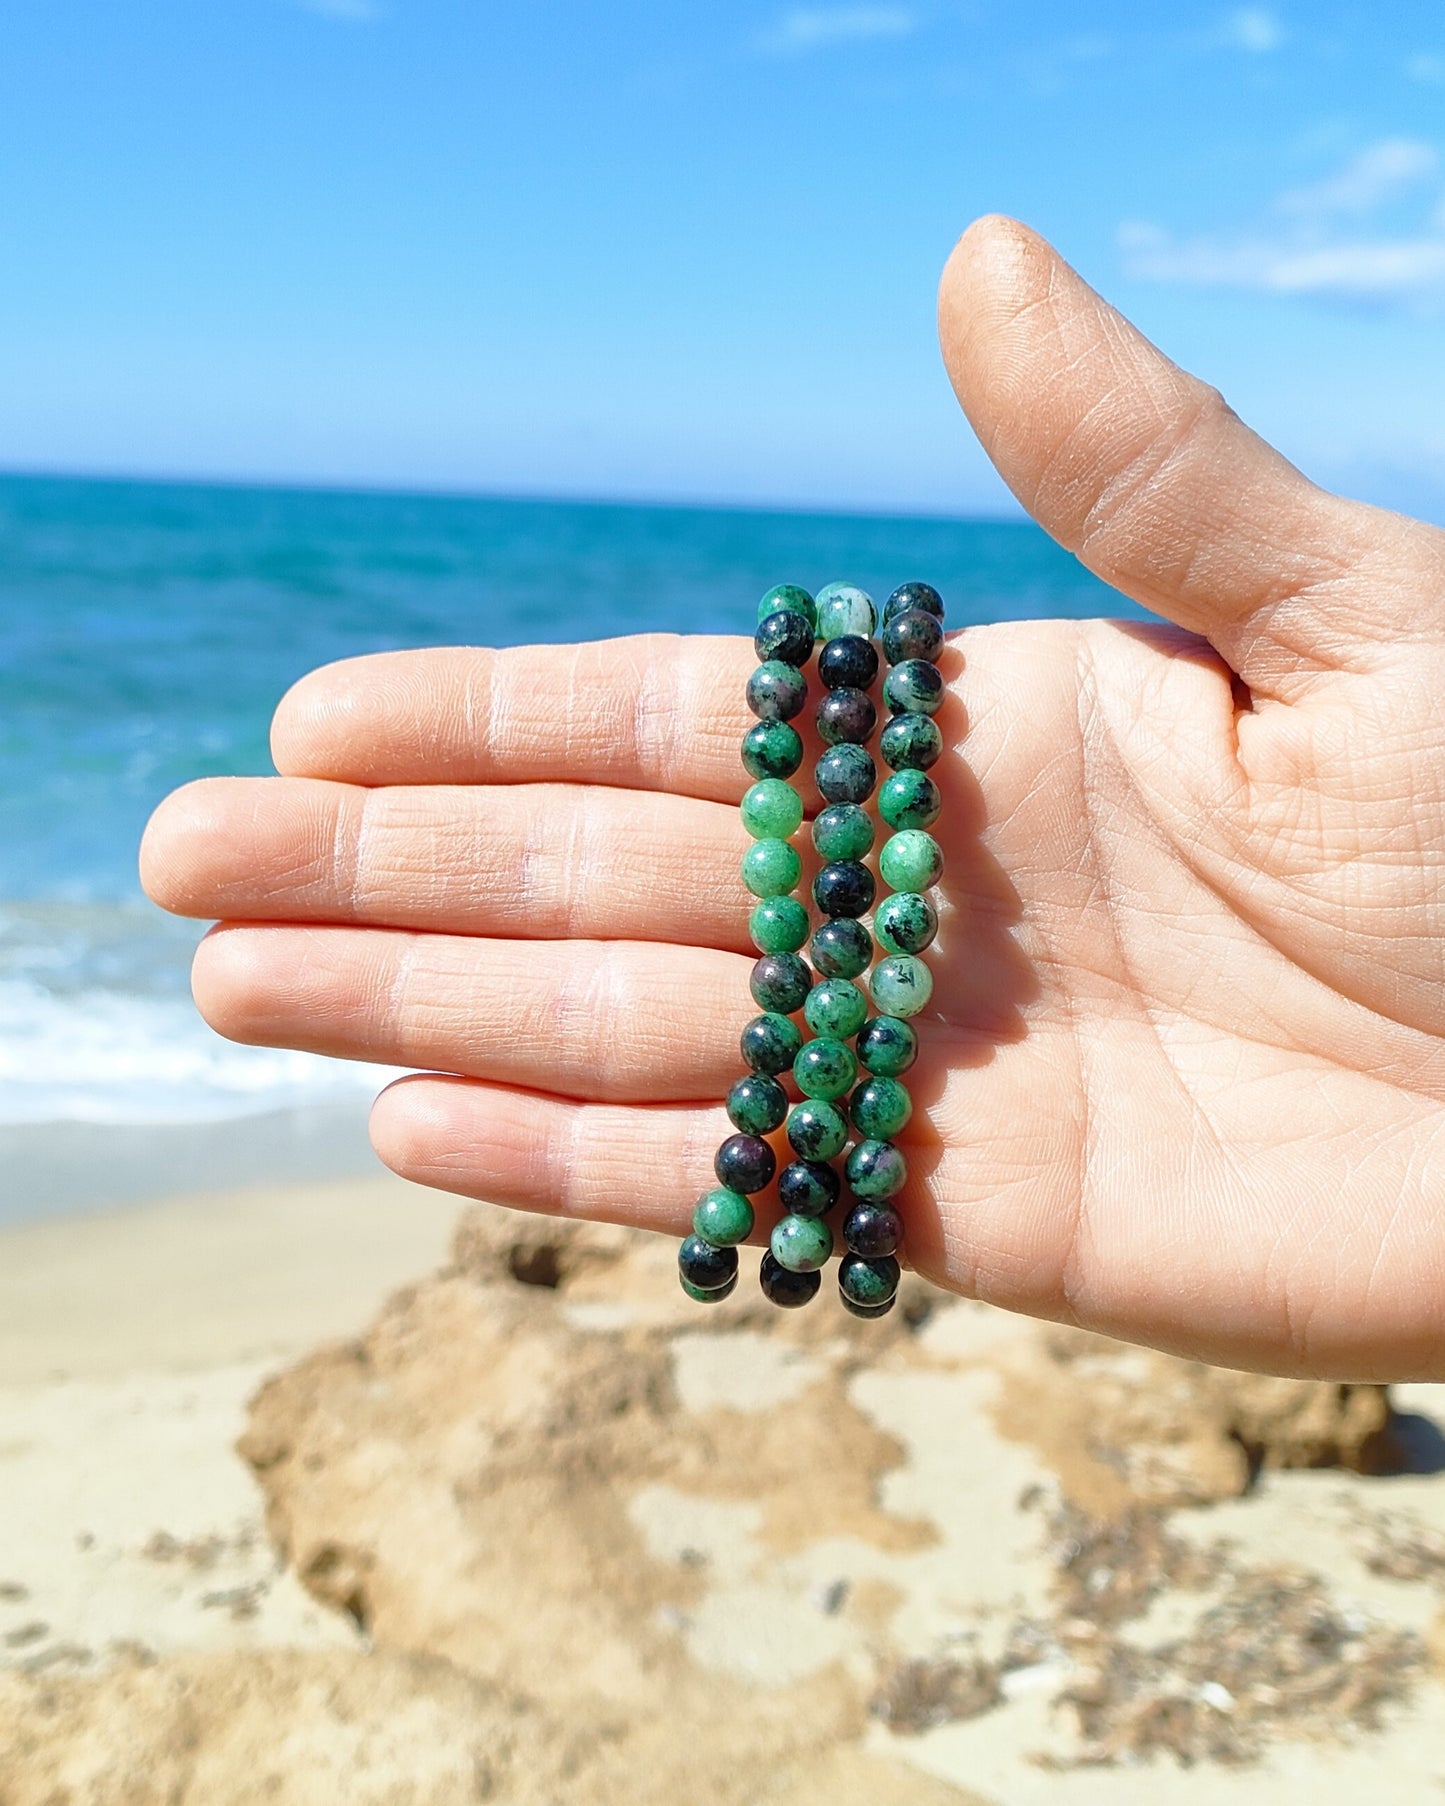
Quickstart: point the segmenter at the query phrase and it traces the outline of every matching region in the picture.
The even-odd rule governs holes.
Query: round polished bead
[[[831,804],[819,813],[812,825],[812,838],[815,849],[825,861],[862,859],[872,848],[875,832],[872,819],[868,812],[856,804]]]
[[[912,659],[896,665],[884,681],[883,694],[886,705],[893,714],[916,713],[931,716],[936,713],[942,702],[945,690],[944,680],[936,665],[924,660]]]
[[[682,1289],[688,1297],[697,1302],[711,1304],[724,1302],[736,1289],[739,1277],[735,1271],[733,1275],[723,1286],[709,1290],[696,1286],[680,1273],[679,1278]]]
[[[874,1140],[891,1141],[911,1119],[912,1101],[907,1088],[895,1078],[874,1076],[853,1093],[850,1106],[852,1121],[862,1136]]]
[[[936,911],[926,897],[914,892],[900,892],[887,897],[879,904],[874,917],[874,932],[881,946],[889,953],[915,954],[923,952],[935,939],[938,924]]]
[[[729,1137],[719,1146],[714,1161],[714,1170],[721,1187],[750,1196],[763,1191],[772,1180],[776,1170],[776,1158],[770,1145],[759,1137],[739,1133]]]
[[[916,1014],[926,1006],[932,994],[932,975],[927,965],[919,958],[909,955],[893,955],[877,964],[870,975],[869,988],[875,1004],[883,1014],[906,1018]]]
[[[804,1044],[794,1062],[793,1073],[799,1087],[805,1096],[831,1101],[848,1091],[856,1078],[856,1059],[852,1050],[842,1042],[827,1038],[818,1038]]]
[[[812,988],[804,1005],[804,1016],[814,1035],[845,1041],[857,1034],[868,1016],[868,1003],[864,992],[849,980],[826,978]]]
[[[787,1123],[787,1137],[795,1153],[805,1161],[826,1162],[841,1154],[849,1138],[848,1122],[843,1113],[834,1104],[821,1099],[805,1099],[791,1109]]]
[[[818,759],[814,775],[819,792],[827,803],[863,803],[871,794],[876,782],[876,770],[872,758],[862,746],[848,743],[832,747]]]
[[[824,1161],[798,1160],[783,1167],[778,1177],[778,1198],[785,1212],[805,1216],[823,1216],[837,1203],[841,1190],[841,1182],[835,1169]]]
[[[876,678],[879,666],[878,653],[871,640],[860,635],[845,635],[828,641],[820,652],[817,666],[819,677],[827,689],[854,687],[867,690]]]
[[[819,910],[829,917],[855,919],[865,914],[872,904],[877,888],[872,872],[860,860],[832,861],[820,869],[813,882],[813,898]]]
[[[938,591],[927,583],[914,581],[900,585],[891,593],[884,606],[883,617],[885,624],[908,610],[921,610],[942,622],[944,615],[944,603]]]
[[[854,1147],[847,1160],[845,1169],[848,1182],[858,1197],[868,1199],[887,1199],[895,1195],[905,1185],[907,1174],[906,1161],[901,1151],[891,1142],[879,1140],[865,1140]]]
[[[682,1242],[678,1251],[678,1266],[681,1277],[700,1290],[713,1291],[729,1283],[737,1275],[738,1257],[735,1246],[715,1246],[693,1234]]]
[[[872,955],[872,947],[867,930],[855,919],[841,918],[823,923],[814,932],[810,949],[813,962],[819,972],[828,977],[855,978],[869,966]]]
[[[761,1009],[785,1016],[794,1014],[801,1009],[812,983],[812,977],[806,962],[797,954],[782,953],[764,955],[755,962],[750,981],[751,994]]]
[[[852,584],[836,582],[825,585],[816,595],[818,636],[825,641],[844,636],[871,637],[877,624],[876,607],[867,592]]]
[[[779,1265],[792,1272],[813,1272],[824,1266],[832,1254],[833,1238],[827,1224],[817,1218],[790,1214],[779,1220],[772,1230],[769,1246],[772,1255]]]
[[[808,937],[810,921],[806,907],[795,897],[782,896],[762,899],[754,905],[749,918],[750,935],[755,946],[763,953],[796,952],[804,945]]]
[[[812,625],[806,615],[797,610],[783,609],[771,613],[759,622],[754,638],[755,653],[760,661],[778,660],[799,669],[806,664],[813,651],[815,637]]]
[[[741,863],[741,872],[744,884],[755,896],[767,898],[786,894],[795,888],[801,875],[801,861],[797,852],[787,841],[774,838],[757,840],[748,850]]]
[[[778,1263],[770,1252],[765,1252],[760,1263],[759,1278],[761,1289],[770,1302],[782,1308],[798,1308],[805,1305],[815,1297],[821,1285],[821,1271],[794,1272]]]
[[[879,857],[879,868],[885,882],[896,892],[919,892],[938,882],[943,873],[944,865],[942,850],[932,835],[921,829],[905,829],[893,834],[884,844]]]
[[[741,805],[742,821],[748,832],[756,838],[788,839],[801,825],[803,814],[802,798],[792,784],[779,779],[765,778],[754,783],[744,795]]]
[[[800,713],[806,703],[807,681],[800,670],[779,660],[769,660],[757,666],[747,682],[746,693],[747,705],[760,720],[787,722]]]
[[[787,1095],[775,1078],[751,1073],[736,1081],[730,1089],[726,1102],[727,1115],[736,1129],[747,1134],[760,1137],[771,1133],[782,1125],[788,1110]]]
[[[790,1069],[803,1041],[801,1030],[787,1015],[770,1012],[754,1017],[743,1030],[740,1040],[740,1051],[745,1064],[754,1071],[773,1076]]]
[[[884,657],[891,666],[915,658],[935,662],[943,646],[943,630],[939,620],[923,610],[914,608],[900,612],[887,621],[880,636]]]
[[[803,748],[801,739],[796,730],[785,721],[758,722],[746,733],[742,745],[742,762],[753,778],[785,779],[795,774],[802,762]]]
[[[886,780],[880,789],[878,803],[879,812],[887,823],[895,829],[926,829],[934,823],[941,812],[942,798],[937,785],[925,772],[910,769],[897,772]]]
[[[745,1241],[754,1226],[754,1210],[747,1197],[730,1189],[719,1187],[704,1193],[695,1206],[693,1217],[693,1232],[695,1236],[715,1247],[731,1246]]]
[[[886,1014],[875,1017],[867,1023],[857,1039],[857,1055],[862,1065],[877,1076],[896,1077],[910,1068],[916,1059],[918,1047],[917,1033],[908,1021]]]
[[[838,1275],[840,1292],[854,1303],[868,1308],[888,1303],[896,1293],[900,1278],[900,1265],[891,1255],[868,1260],[851,1253],[841,1261]]]
[[[843,1221],[842,1232],[845,1243],[851,1253],[870,1259],[893,1255],[901,1243],[903,1232],[901,1215],[890,1202],[879,1200],[860,1200],[854,1204]]]
[[[901,714],[894,717],[884,728],[879,741],[880,753],[885,763],[894,770],[911,769],[928,770],[941,755],[943,747],[942,734],[936,722],[925,714]]]
[[[872,699],[864,690],[856,688],[840,688],[828,692],[819,703],[815,717],[819,737],[829,746],[847,743],[862,744],[867,742],[876,726],[877,712]]]
[[[758,603],[757,619],[761,622],[777,611],[791,611],[803,614],[812,626],[816,626],[816,606],[813,596],[801,586],[793,584],[778,584],[769,589]]]
[[[869,1321],[882,1318],[889,1314],[895,1306],[897,1298],[896,1294],[878,1306],[864,1306],[857,1303],[840,1291],[839,1300],[846,1312],[856,1318]]]

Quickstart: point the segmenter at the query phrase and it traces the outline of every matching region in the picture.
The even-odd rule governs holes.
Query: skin
[[[1171,365],[1021,224],[989,218],[969,228],[947,264],[939,299],[943,358],[963,409],[1000,471],[1035,519],[1102,577],[1172,623],[1055,622],[968,628],[945,646],[941,924],[913,1091],[904,1210],[911,1264],[957,1292],[1224,1364],[1344,1378],[1445,1377],[1445,534],[1321,492],[1250,432],[1211,389]],[[683,1235],[727,1124],[721,1107],[750,1007],[738,755],[752,652],[746,639],[647,637],[536,652],[445,649],[353,659],[308,675],[280,703],[272,737],[279,778],[195,783],[161,805],[141,853],[146,888],[167,909],[220,921],[198,949],[193,988],[205,1018],[232,1038],[440,1070],[384,1090],[371,1124],[380,1157],[411,1180],[528,1209],[604,1218]]]

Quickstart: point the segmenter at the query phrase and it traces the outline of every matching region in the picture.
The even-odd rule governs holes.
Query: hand
[[[1174,625],[1067,622],[966,629],[946,649],[944,878],[933,1012],[922,1019],[905,1209],[911,1263],[939,1283],[1002,1305],[1227,1364],[1354,1378],[1445,1377],[1445,534],[1320,492],[1247,430],[1212,391],[1173,367],[1022,226],[985,219],[964,235],[943,276],[943,352],[958,396],[996,465],[1033,515],[1096,573]],[[737,1035],[751,1011],[738,818],[746,640],[655,637],[561,648],[423,651],[350,660],[309,675],[282,701],[273,730],[278,779],[204,781],[169,798],[150,825],[142,856],[146,888],[167,909],[222,920],[198,950],[194,991],[207,1020],[229,1037],[457,1073],[403,1079],[377,1100],[372,1137],[384,1161],[412,1180],[505,1203],[683,1232],[726,1125],[718,1100],[738,1072]]]

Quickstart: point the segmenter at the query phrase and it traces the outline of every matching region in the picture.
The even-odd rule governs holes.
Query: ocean
[[[926,577],[944,592],[953,622],[1134,612],[1030,524],[21,477],[0,478],[0,1129],[76,1126],[103,1158],[108,1130],[218,1124],[349,1101],[359,1106],[385,1075],[312,1056],[232,1046],[207,1030],[190,1007],[186,966],[200,926],[172,921],[143,900],[136,877],[136,847],[147,814],[169,789],[197,775],[266,773],[269,713],[286,687],[309,668],[342,656],[425,644],[554,642],[648,630],[744,631],[771,582],[850,579],[881,595],[907,577]],[[26,1213],[15,1170],[0,1179],[0,1218]]]

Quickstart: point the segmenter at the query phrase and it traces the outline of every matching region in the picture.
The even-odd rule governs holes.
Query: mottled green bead
[[[771,1303],[781,1308],[792,1309],[800,1308],[812,1300],[820,1289],[821,1275],[817,1270],[804,1273],[793,1273],[775,1260],[770,1251],[765,1251],[759,1266],[759,1281],[761,1290]]]
[[[757,722],[746,734],[742,743],[742,762],[750,774],[757,779],[769,778],[785,779],[796,773],[802,763],[803,745],[798,732],[789,723],[781,721]]]
[[[754,715],[764,721],[789,721],[799,714],[807,700],[807,681],[798,669],[779,660],[767,660],[758,665],[748,680],[745,693],[748,705]]]
[[[760,623],[770,614],[782,610],[790,610],[804,614],[815,630],[817,625],[816,605],[813,596],[800,586],[793,584],[780,584],[772,587],[764,594],[758,605],[757,618]]]
[[[831,805],[821,811],[812,824],[812,838],[815,849],[825,861],[860,861],[872,848],[875,832],[872,819],[866,810],[856,804],[841,803]]]
[[[857,1052],[860,1062],[876,1076],[895,1077],[910,1068],[916,1059],[918,1047],[917,1033],[910,1023],[895,1016],[883,1014],[866,1023],[857,1040]]]
[[[752,1231],[754,1220],[753,1207],[746,1196],[727,1188],[718,1187],[704,1193],[695,1206],[692,1223],[694,1236],[715,1247],[735,1245],[744,1242]]]
[[[750,834],[758,839],[766,838],[787,839],[796,832],[803,819],[803,801],[797,790],[790,784],[780,779],[765,778],[752,785],[742,798],[741,811],[743,823]]]
[[[911,713],[933,716],[941,706],[946,687],[943,677],[935,665],[925,659],[908,659],[894,666],[885,679],[883,687],[884,701],[892,714]]]
[[[914,892],[899,892],[885,898],[874,914],[874,932],[879,943],[888,953],[918,954],[924,951],[935,939],[938,923],[936,911],[926,897]]]
[[[818,1217],[789,1215],[779,1219],[770,1236],[770,1251],[779,1265],[791,1272],[815,1272],[825,1265],[832,1253],[833,1237],[828,1225]]]
[[[735,1278],[738,1268],[738,1256],[734,1246],[717,1247],[693,1234],[682,1242],[678,1251],[678,1268],[683,1280],[704,1291],[715,1291],[727,1285]]]
[[[867,929],[856,919],[841,918],[823,923],[815,930],[811,945],[812,964],[826,977],[854,978],[866,970],[871,960],[873,949]]]
[[[803,1043],[802,1031],[787,1015],[774,1012],[765,1012],[751,1020],[743,1030],[740,1039],[740,1049],[743,1060],[750,1069],[772,1076],[790,1069]]]
[[[841,1154],[849,1138],[848,1121],[835,1104],[819,1099],[805,1099],[791,1109],[787,1124],[787,1137],[795,1152],[803,1159],[809,1161],[829,1161]]]
[[[736,1081],[729,1091],[726,1103],[727,1113],[735,1128],[744,1133],[761,1137],[769,1134],[781,1126],[788,1112],[787,1095],[775,1078],[757,1074],[749,1074]]]
[[[711,1304],[723,1302],[736,1288],[738,1281],[737,1271],[721,1287],[708,1289],[697,1286],[680,1272],[679,1277],[681,1288],[689,1298],[700,1303]]]
[[[884,820],[895,829],[926,829],[935,822],[941,811],[942,798],[938,787],[926,773],[915,769],[907,769],[898,772],[886,780],[879,791],[878,808]]]
[[[933,586],[921,581],[910,581],[897,587],[889,596],[884,606],[883,619],[886,624],[905,611],[912,609],[921,609],[942,622],[945,613],[943,601],[938,591]]]
[[[843,803],[862,804],[871,795],[876,783],[876,768],[870,754],[860,745],[848,743],[832,747],[819,758],[814,768],[814,782],[825,803]]]
[[[912,1100],[906,1087],[894,1078],[874,1076],[852,1094],[850,1109],[853,1123],[864,1138],[891,1141],[910,1120],[912,1113]]]
[[[829,1038],[819,1038],[804,1044],[794,1062],[793,1070],[795,1079],[805,1096],[830,1100],[841,1096],[850,1089],[856,1077],[857,1067],[854,1052],[842,1042]]]
[[[893,1309],[897,1301],[897,1294],[877,1306],[864,1306],[857,1303],[846,1294],[840,1291],[839,1300],[845,1311],[850,1315],[860,1320],[871,1321],[886,1317]]]
[[[870,639],[877,624],[877,612],[871,596],[856,585],[834,581],[826,585],[816,594],[816,626],[819,638],[825,642],[848,634]]]
[[[777,1187],[779,1203],[783,1213],[811,1217],[825,1216],[836,1205],[841,1193],[841,1181],[835,1168],[826,1161],[800,1160],[789,1163],[778,1175]]]
[[[801,861],[798,853],[787,841],[771,838],[756,841],[744,856],[741,867],[743,882],[756,897],[767,898],[783,895],[795,889],[801,875]]]
[[[932,993],[932,973],[922,960],[910,955],[894,955],[878,963],[870,975],[869,986],[874,1001],[880,1011],[888,1015],[905,1018],[915,1015],[927,1005]]]
[[[857,1197],[871,1200],[886,1199],[895,1195],[906,1184],[907,1168],[903,1154],[892,1142],[870,1139],[859,1143],[849,1154],[845,1169],[847,1180]]]
[[[867,998],[860,988],[846,979],[829,978],[814,986],[804,1004],[804,1017],[815,1035],[841,1041],[850,1039],[859,1032],[869,1013]]]
[[[754,905],[749,918],[750,935],[755,946],[763,953],[796,952],[805,944],[809,934],[810,920],[806,907],[796,898],[781,896],[762,899]]]
[[[894,770],[912,769],[927,770],[941,757],[943,746],[942,734],[937,724],[927,714],[897,714],[885,727],[879,739],[879,749],[884,762]]]
[[[763,1011],[789,1016],[801,1009],[813,982],[807,963],[796,953],[763,954],[755,963],[750,978],[750,987],[753,998]]]
[[[938,882],[943,873],[944,865],[942,850],[932,835],[921,829],[906,829],[893,834],[884,844],[879,857],[879,868],[884,880],[893,890],[901,892],[919,892]]]
[[[886,1304],[896,1293],[901,1275],[899,1263],[890,1255],[870,1260],[850,1253],[840,1264],[839,1287],[844,1297],[865,1308],[871,1308]]]

